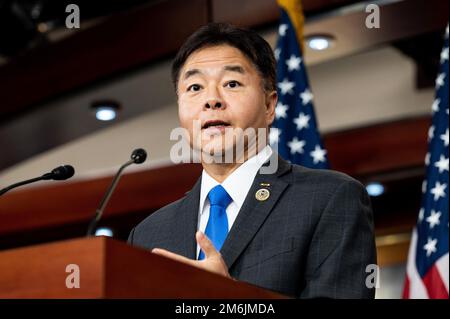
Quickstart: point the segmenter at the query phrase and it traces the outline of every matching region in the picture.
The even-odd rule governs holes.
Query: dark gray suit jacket
[[[367,264],[376,264],[376,256],[371,205],[367,192],[361,183],[344,174],[328,170],[314,170],[290,164],[280,157],[277,173],[268,175],[258,173],[221,250],[222,255],[232,277],[268,289],[290,296],[304,298],[324,297],[328,298],[374,298],[375,288],[369,289],[365,286]],[[192,259],[196,259],[196,247],[195,234],[197,227],[201,179],[199,179],[193,188],[185,197],[162,208],[148,217],[132,230],[128,240],[130,244],[149,249],[160,247]],[[270,197],[264,201],[258,201],[255,197],[256,191],[261,188],[260,183],[269,183]]]

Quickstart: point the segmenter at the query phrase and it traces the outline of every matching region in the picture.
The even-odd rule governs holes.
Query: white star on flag
[[[432,111],[435,112],[439,112],[439,108],[440,100],[438,97],[437,99],[435,99],[432,105]]]
[[[427,180],[424,180],[422,184],[422,193],[426,193],[427,187]]]
[[[277,144],[279,143],[280,133],[281,135],[281,130],[277,128],[271,127],[270,129],[269,136],[269,140],[270,144]]]
[[[310,152],[310,154],[313,158],[313,162],[316,163],[325,161],[325,156],[327,152],[327,151],[321,148],[320,145],[316,145],[314,151]]]
[[[441,140],[443,140],[445,146],[448,146],[449,144],[449,129],[447,128],[446,132],[444,134],[440,135]]]
[[[423,220],[424,218],[424,215],[425,211],[423,207],[422,207],[419,212],[419,215],[418,220],[420,224]]]
[[[437,251],[436,244],[437,246],[437,239],[433,239],[429,238],[428,239],[427,245],[426,243],[423,248],[427,251],[426,252],[427,257],[428,257],[433,253]]]
[[[296,124],[297,128],[297,130],[301,130],[304,128],[308,128],[309,126],[309,124],[310,116],[300,112],[298,117],[294,119],[294,123]]]
[[[285,118],[287,117],[287,113],[286,113],[289,107],[289,106],[280,102],[278,102],[276,107],[275,110],[275,114],[277,119],[281,118]]]
[[[291,55],[289,59],[285,61],[289,72],[296,70],[300,70],[300,64],[302,60],[301,58],[294,55]]]
[[[298,140],[298,138],[294,136],[293,140],[287,143],[290,150],[291,154],[299,153],[303,153],[304,151],[303,147],[304,147],[306,143],[302,140]]]
[[[430,154],[428,151],[425,157],[425,164],[427,167],[430,163]]]
[[[434,126],[430,126],[429,130],[428,131],[428,140],[430,140],[434,138],[434,128],[435,130]]]
[[[449,158],[447,158],[441,154],[440,157],[439,161],[435,162],[434,166],[438,168],[439,169],[439,173],[443,173],[445,170],[448,171],[449,171]]]
[[[285,36],[286,34],[287,28],[288,30],[288,25],[286,24],[280,24],[278,31],[279,35],[280,36]]]
[[[430,191],[434,196],[434,200],[436,201],[441,197],[445,197],[445,190],[447,187],[448,186],[444,183],[442,184],[438,181],[437,181],[434,188],[433,187]]]
[[[444,48],[441,52],[440,58],[440,62],[443,63],[447,60],[449,59],[449,48],[448,47]]]
[[[290,81],[286,78],[283,81],[278,83],[278,87],[280,88],[282,96],[283,95],[287,94],[285,93],[293,94],[293,88],[295,87],[295,83]]]
[[[281,51],[281,49],[280,48],[276,48],[274,51],[274,55],[276,60],[278,61],[280,57]]]
[[[309,89],[307,89],[302,93],[300,95],[301,100],[302,98],[302,103],[303,105],[307,105],[309,103],[313,100],[313,95]]]
[[[431,229],[435,228],[433,227],[440,224],[440,220],[441,212],[436,212],[434,209],[433,211],[432,209],[431,214],[426,220],[429,224],[430,229]]]
[[[436,89],[438,89],[445,84],[444,83],[444,82],[446,75],[445,73],[440,73],[437,78],[436,81]]]

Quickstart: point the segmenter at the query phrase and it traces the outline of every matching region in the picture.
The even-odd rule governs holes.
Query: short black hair
[[[201,27],[188,38],[179,50],[172,64],[172,80],[176,92],[181,69],[190,55],[200,49],[225,44],[239,49],[254,65],[262,77],[264,89],[269,92],[276,90],[276,63],[273,51],[269,44],[256,32],[248,29],[240,28],[227,23],[210,23]]]

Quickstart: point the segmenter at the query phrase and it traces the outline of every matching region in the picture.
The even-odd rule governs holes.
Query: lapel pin
[[[261,188],[263,189],[259,189],[256,193],[255,196],[258,201],[264,201],[268,199],[270,195],[270,191],[267,189]]]
[[[269,183],[260,183],[260,186],[265,187],[270,187],[271,184]]]

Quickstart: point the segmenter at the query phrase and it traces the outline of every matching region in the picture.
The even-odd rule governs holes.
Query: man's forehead
[[[236,71],[238,72],[247,70],[251,64],[249,60],[239,49],[229,46],[220,45],[222,46],[207,47],[197,50],[190,55],[183,67],[182,73],[190,72],[193,70],[197,70],[201,72],[204,69],[211,68],[220,69],[224,71]]]
[[[233,72],[243,74],[243,75],[247,73],[244,67],[238,64],[233,64],[235,65],[224,65],[220,67],[220,68],[216,70],[212,70],[213,73],[222,72],[220,73],[227,72]],[[212,72],[207,67],[206,70],[205,70],[201,68],[188,68],[190,69],[186,69],[183,73],[183,79],[186,79],[192,76]]]

